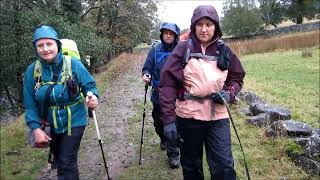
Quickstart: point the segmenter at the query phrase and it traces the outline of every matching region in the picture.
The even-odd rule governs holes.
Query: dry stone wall
[[[240,109],[240,112],[245,115],[248,123],[261,128],[265,128],[265,135],[270,138],[285,137],[292,139],[295,143],[303,148],[304,153],[291,152],[287,152],[288,156],[291,158],[295,165],[301,167],[305,171],[310,174],[316,176],[320,175],[320,128],[314,128],[310,125],[302,122],[298,120],[293,120],[291,117],[291,113],[288,109],[281,107],[277,106],[269,105],[261,98],[253,92],[240,92],[237,98],[240,101],[244,101],[248,106]]]

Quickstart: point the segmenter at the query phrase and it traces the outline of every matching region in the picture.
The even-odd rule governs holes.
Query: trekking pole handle
[[[94,109],[90,110],[92,111],[94,121],[96,129],[98,140],[101,140],[100,134],[97,121],[96,116],[95,110]],[[91,99],[93,95],[94,94],[90,91],[86,93],[88,94],[87,95],[89,99]]]

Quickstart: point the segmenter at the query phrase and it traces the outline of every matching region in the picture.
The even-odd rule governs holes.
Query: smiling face
[[[175,33],[173,31],[166,29],[164,29],[163,32],[163,39],[166,43],[171,44],[175,39]]]
[[[48,63],[51,63],[56,57],[58,53],[58,46],[56,41],[52,39],[46,38],[42,39],[37,40],[36,45],[36,50],[39,56]]]
[[[215,27],[214,23],[207,18],[208,17],[204,17],[200,19],[196,22],[195,28],[196,36],[199,40],[201,43],[201,44],[205,45],[209,44],[212,39],[214,35]]]

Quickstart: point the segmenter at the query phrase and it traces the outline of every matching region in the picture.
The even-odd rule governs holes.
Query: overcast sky
[[[158,8],[158,12],[160,20],[163,22],[168,21],[166,22],[171,22],[175,23],[179,26],[181,30],[184,29],[189,28],[192,15],[195,8],[200,5],[211,5],[215,7],[219,15],[219,17],[221,17],[223,4],[223,0],[170,0],[164,0]]]

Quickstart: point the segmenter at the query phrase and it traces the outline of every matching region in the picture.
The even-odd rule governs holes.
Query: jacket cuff
[[[150,74],[150,75],[152,74],[148,71],[146,70],[142,72],[142,75],[146,74]]]
[[[228,91],[229,91],[230,99],[230,101],[231,103],[236,101],[235,96],[235,90],[233,86],[229,86],[231,87],[226,87],[225,90]]]
[[[40,128],[40,123],[34,122],[30,123],[28,123],[29,128],[33,130],[39,128]]]
[[[176,122],[176,119],[172,119],[164,121],[163,122],[164,126],[171,124]]]

